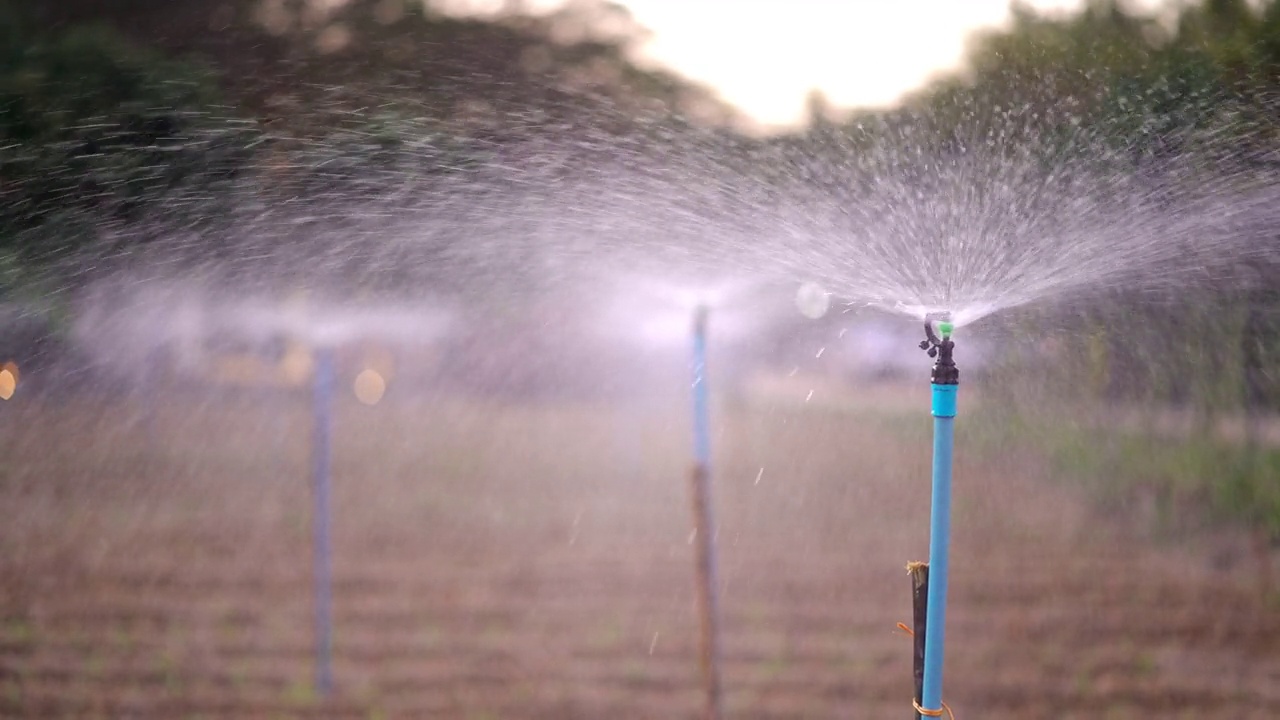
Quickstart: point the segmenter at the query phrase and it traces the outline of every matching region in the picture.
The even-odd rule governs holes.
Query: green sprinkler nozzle
[[[938,324],[938,331],[942,338],[949,338],[953,332],[954,328],[953,322],[943,321]]]

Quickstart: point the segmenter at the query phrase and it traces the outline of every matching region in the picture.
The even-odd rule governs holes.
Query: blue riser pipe
[[[331,663],[332,647],[332,563],[330,526],[331,510],[332,421],[335,374],[333,352],[325,347],[316,352],[313,394],[313,437],[312,452],[314,575],[316,639],[316,690],[324,698],[332,692],[333,680]]]
[[[925,709],[941,709],[942,701],[946,611],[948,585],[954,427],[958,386],[933,384],[932,413],[934,417],[934,436],[929,558],[929,578],[923,686],[921,704]]]
[[[710,405],[707,375],[707,314],[705,310],[700,310],[695,318],[692,349],[693,385],[693,428],[694,456],[696,464],[709,468],[711,459]]]
[[[698,589],[702,618],[702,665],[707,694],[705,720],[719,720],[724,717],[721,666],[722,653],[718,593],[718,575],[716,551],[716,531],[711,483],[710,395],[707,379],[707,310],[700,307],[695,316],[692,344],[693,388],[693,439],[694,461],[692,484]]]

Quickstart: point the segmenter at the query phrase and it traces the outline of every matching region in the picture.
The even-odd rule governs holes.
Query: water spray
[[[334,353],[331,347],[321,346],[316,349],[313,382],[313,437],[312,448],[314,579],[316,637],[316,691],[322,697],[326,697],[332,692],[332,567],[330,517],[331,513],[332,411],[335,381],[335,368]]]
[[[701,663],[706,690],[706,720],[719,720],[724,716],[721,666],[722,656],[716,556],[716,530],[712,505],[711,474],[710,398],[707,377],[707,342],[709,307],[701,303],[694,310],[692,333],[692,364],[693,374],[692,395],[694,460],[691,474],[698,597],[702,624]]]
[[[936,312],[925,315],[924,327],[926,337],[918,346],[935,360],[931,373],[932,401],[931,412],[934,418],[934,447],[933,451],[929,559],[925,568],[914,562],[909,568],[913,579],[913,598],[915,625],[915,660],[918,696],[913,703],[919,716],[937,717],[942,714],[944,707],[942,700],[946,605],[948,589],[953,439],[959,381],[959,371],[953,359],[954,342],[951,338],[954,329],[949,312]],[[925,606],[923,614],[920,607],[922,600]]]

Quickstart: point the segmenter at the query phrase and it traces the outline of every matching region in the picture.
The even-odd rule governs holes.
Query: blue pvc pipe
[[[941,709],[942,696],[947,589],[949,573],[948,558],[949,554],[954,420],[957,408],[956,397],[958,386],[933,384],[932,389],[932,413],[934,417],[934,449],[932,471],[932,489],[929,556],[929,578],[923,685],[921,703],[925,709]]]
[[[706,720],[719,720],[724,717],[722,680],[720,675],[722,654],[718,594],[718,575],[716,545],[716,531],[711,484],[710,394],[707,379],[707,337],[708,309],[700,306],[695,312],[692,342],[693,402],[693,449],[694,453],[693,484],[697,558],[703,619],[703,648],[707,689]]]
[[[708,311],[704,308],[699,308],[696,312],[692,339],[693,397],[693,425],[694,457],[696,463],[709,470],[711,458],[711,450],[709,396],[706,368],[707,364],[707,319]]]
[[[313,524],[316,643],[316,688],[319,695],[326,696],[331,692],[333,684],[331,661],[332,649],[332,563],[330,530],[331,502],[332,414],[335,374],[332,349],[322,348],[316,351],[313,393],[313,442],[312,446]]]

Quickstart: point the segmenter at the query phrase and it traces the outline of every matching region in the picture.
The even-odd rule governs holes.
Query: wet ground
[[[0,498],[0,716],[44,718],[695,718],[700,706],[683,399],[677,396],[615,406],[489,406],[454,401],[339,407],[334,482],[334,696],[323,700],[312,691],[314,642],[306,412],[301,400],[267,407],[259,398],[198,405],[174,401],[148,417],[120,404],[29,406],[4,415]],[[1192,546],[1156,547],[1118,518],[1099,519],[1084,500],[1047,481],[1034,457],[974,457],[959,447],[945,696],[960,718],[1263,718],[1280,713],[1280,613],[1240,578],[1212,571]],[[911,711],[910,641],[894,625],[910,619],[910,584],[903,565],[927,554],[929,420],[780,400],[720,405],[716,476],[724,602],[727,703],[734,718],[906,718]]]

